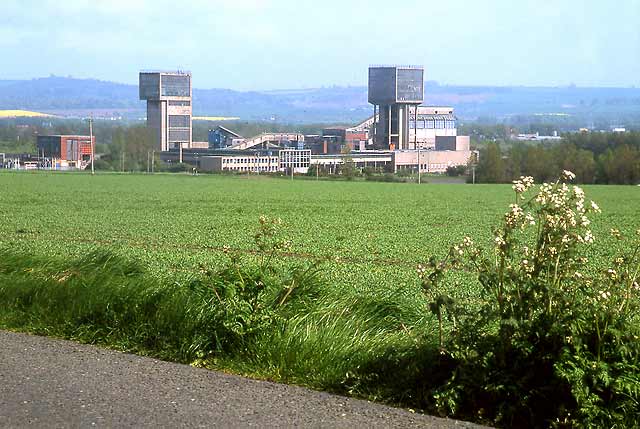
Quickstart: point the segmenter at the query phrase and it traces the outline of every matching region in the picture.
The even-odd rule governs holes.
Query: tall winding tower
[[[415,117],[418,107],[424,100],[424,68],[419,66],[373,66],[369,68],[368,91],[368,100],[374,107],[373,141],[376,149],[404,150],[409,149],[409,130],[410,116]],[[414,109],[413,114],[409,109]]]
[[[139,73],[139,99],[147,101],[147,126],[155,132],[158,150],[165,151],[176,148],[191,148],[192,136],[192,96],[191,73],[178,71],[173,72],[157,71],[145,71]]]

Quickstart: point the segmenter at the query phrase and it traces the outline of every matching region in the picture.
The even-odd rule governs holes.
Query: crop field
[[[433,255],[441,255],[467,235],[479,242],[488,242],[492,237],[491,228],[496,225],[514,196],[509,185],[427,185],[354,182],[333,182],[237,177],[170,175],[110,175],[0,173],[0,245],[37,255],[78,256],[99,247],[141,261],[159,276],[188,276],[202,264],[214,267],[227,259],[223,252],[227,247],[252,258],[253,236],[261,215],[282,219],[285,232],[293,247],[279,258],[284,263],[327,258],[325,272],[334,284],[358,290],[384,288],[416,283],[415,266]],[[632,232],[640,226],[640,187],[587,186],[587,198],[597,201],[603,212],[594,219],[593,230],[597,240],[606,242],[594,256],[594,261],[604,261],[615,253],[617,243],[607,233],[613,227]]]
[[[147,175],[21,172],[0,172],[0,328],[57,336],[175,361],[378,400],[431,412],[507,427],[518,426],[476,413],[476,402],[459,412],[433,403],[444,383],[465,362],[475,366],[478,357],[457,361],[458,368],[443,356],[443,338],[459,339],[453,318],[443,319],[430,285],[424,294],[416,267],[433,256],[441,257],[467,236],[485,247],[495,240],[493,230],[516,197],[509,185],[426,184],[332,181],[259,177],[170,174]],[[586,249],[588,265],[580,269],[583,277],[597,272],[618,280],[610,261],[629,247],[609,234],[613,227],[633,236],[640,225],[640,187],[587,186],[586,197],[598,203],[603,212],[591,217],[595,242]],[[488,308],[491,298],[481,294],[476,272],[456,270],[436,292],[452,302],[468,315]],[[588,318],[579,328],[594,326],[590,319],[603,313],[588,307],[612,296],[596,288],[596,301],[577,301],[572,294],[566,301]],[[610,328],[618,335],[638,326],[636,307],[615,306],[625,324]],[[631,356],[621,382],[630,386],[620,398],[624,401],[637,385],[636,359]],[[531,372],[548,365],[526,364],[522,380],[563,380],[556,373],[530,377]],[[565,312],[559,309],[559,339],[571,342],[575,326],[565,324]],[[481,392],[497,373],[513,381],[509,367],[462,388],[477,386]],[[512,298],[533,314],[546,314],[547,305]],[[548,347],[525,344],[524,363],[539,350],[546,363]],[[489,339],[495,324],[479,329],[473,322],[470,334]],[[271,220],[280,218],[279,239],[270,242]],[[619,360],[610,365],[627,364],[628,350],[624,339]],[[507,397],[525,418],[530,407]],[[616,298],[625,297],[621,284],[611,285]],[[546,338],[551,330],[544,327],[530,338]],[[633,422],[634,413],[624,412],[621,417]],[[529,388],[512,386],[516,394]],[[518,289],[528,281],[513,281]],[[528,315],[521,326],[529,326]]]
[[[35,117],[55,117],[52,115],[38,112],[22,110],[0,110],[0,118],[17,118],[26,117],[30,118]]]

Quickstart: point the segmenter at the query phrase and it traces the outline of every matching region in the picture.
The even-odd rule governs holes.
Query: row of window
[[[452,120],[418,120],[416,125],[415,121],[411,120],[410,123],[410,130],[415,128],[420,129],[456,129],[456,122]]]
[[[269,163],[276,163],[277,165],[278,159],[276,158],[270,158],[272,159],[266,158],[223,158],[222,161],[223,164],[246,164]]]
[[[187,142],[191,139],[189,139],[190,135],[189,129],[184,130],[182,129],[169,129],[169,139],[167,139],[171,142]]]
[[[278,171],[278,167],[274,165],[274,166],[267,167],[263,166],[258,167],[236,166],[230,166],[224,167],[225,170],[242,171],[249,171],[253,172],[257,171],[264,172],[274,172]]]
[[[191,123],[191,119],[189,115],[169,115],[169,127],[172,128],[189,128]]]

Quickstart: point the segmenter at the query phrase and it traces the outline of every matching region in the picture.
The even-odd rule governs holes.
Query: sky
[[[53,75],[96,79],[137,84],[138,72],[143,69],[188,70],[193,72],[193,87],[244,90],[292,89],[328,86],[366,86],[368,66],[375,64],[407,64],[425,66],[425,79],[451,85],[596,86],[640,86],[640,0],[389,0],[193,0],[0,0],[0,79],[28,79]]]

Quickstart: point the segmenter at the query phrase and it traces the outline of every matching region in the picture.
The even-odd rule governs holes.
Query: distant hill
[[[428,81],[425,87],[425,104],[453,106],[461,119],[492,118],[502,119],[522,115],[537,115],[550,118],[568,116],[584,118],[604,118],[611,122],[629,120],[640,122],[640,89],[636,88],[526,87],[445,86]],[[357,87],[336,87],[294,90],[242,92],[224,89],[194,89],[194,114],[202,116],[235,116],[249,120],[275,120],[281,122],[331,122],[353,123],[372,114],[372,106],[367,103],[367,87]],[[95,80],[53,76],[29,80],[0,81],[0,110],[17,109],[34,110],[70,116],[86,115],[89,111],[98,115],[137,118],[145,117],[145,103],[138,99],[138,86]]]

